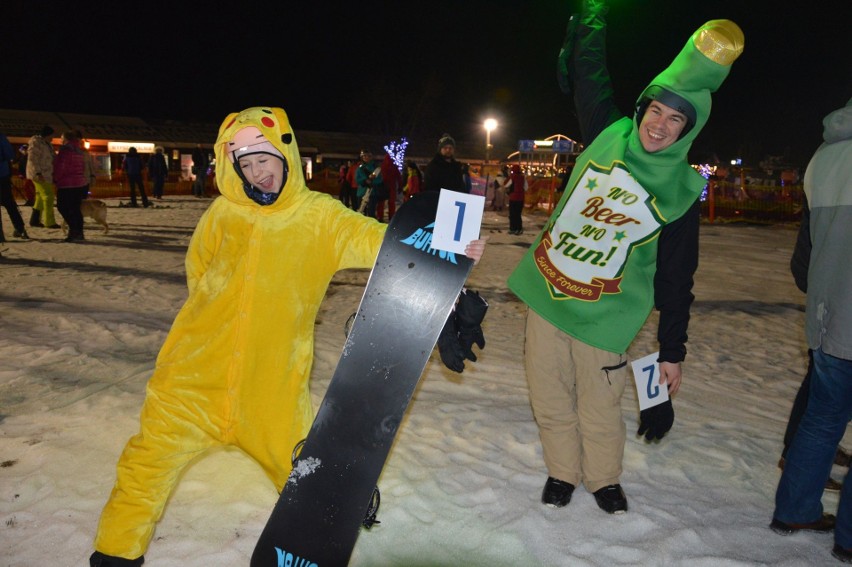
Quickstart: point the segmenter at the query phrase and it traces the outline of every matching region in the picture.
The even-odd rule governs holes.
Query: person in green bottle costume
[[[698,263],[699,199],[706,180],[687,163],[687,152],[709,118],[712,94],[721,85],[745,45],[742,30],[730,20],[713,20],[698,28],[671,64],[650,83],[637,100],[633,117],[625,117],[617,110],[605,59],[606,5],[600,0],[584,0],[581,13],[572,17],[558,61],[558,77],[562,90],[573,95],[586,148],[578,158],[562,197],[540,235],[507,280],[510,288],[528,307],[525,337],[525,366],[534,416],[538,424],[548,476],[541,499],[548,506],[565,507],[580,482],[593,494],[600,509],[612,514],[627,512],[627,499],[619,483],[626,433],[619,403],[628,377],[626,351],[654,307],[659,310],[659,348],[660,385],[674,395],[680,387],[694,274]],[[650,440],[663,438],[673,424],[674,412],[670,401],[641,411],[639,433]]]

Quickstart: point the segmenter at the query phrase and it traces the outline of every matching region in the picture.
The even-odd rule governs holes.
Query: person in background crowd
[[[782,453],[777,466],[783,471],[786,461],[786,457],[807,406],[808,398],[813,370],[813,351],[808,349],[808,363],[806,373],[794,399],[784,436]],[[796,285],[803,293],[807,293],[808,269],[812,245],[809,232],[801,230],[797,233],[797,238],[790,262],[790,268]],[[849,467],[852,456],[839,445],[835,452],[834,464],[843,467]],[[839,492],[842,486],[841,482],[829,477],[826,482],[825,490],[831,492]],[[805,198],[802,209],[802,225],[809,225],[810,210]]]
[[[372,152],[368,150],[362,150],[360,153],[361,160],[356,175],[356,180],[358,187],[357,193],[360,201],[358,211],[372,218],[376,218],[376,208],[378,197],[383,190],[381,175],[381,170],[374,161]]]
[[[67,131],[61,137],[62,142],[55,160],[53,177],[57,188],[57,207],[69,228],[65,242],[75,242],[84,240],[83,225],[83,217],[81,213],[80,206],[87,193],[90,180],[90,174],[89,157],[80,146],[80,140],[76,131]]]
[[[51,142],[54,131],[49,125],[45,125],[39,134],[32,136],[28,142],[28,156],[26,170],[28,179],[32,180],[36,194],[31,218],[29,224],[35,227],[45,227],[51,229],[57,229],[61,227],[56,223],[54,214],[55,188],[53,182],[53,169],[54,153]]]
[[[149,176],[152,182],[152,196],[157,199],[162,199],[164,187],[168,172],[168,168],[164,153],[164,148],[157,146],[153,155],[150,159],[148,165]]]
[[[352,161],[348,161],[340,166],[338,178],[339,196],[340,201],[348,208],[352,208],[353,188],[349,182],[349,172],[352,167]]]
[[[281,108],[257,107],[228,115],[221,125],[215,147],[221,192],[201,218],[190,241],[186,262],[189,295],[168,334],[147,387],[138,434],[129,440],[118,462],[116,484],[101,514],[90,567],[135,567],[144,564],[144,555],[163,509],[186,466],[212,449],[231,446],[240,448],[260,465],[279,492],[290,476],[292,448],[306,436],[313,419],[309,380],[312,371],[315,319],[333,275],[343,269],[372,267],[379,251],[387,226],[348,209],[335,198],[309,189],[303,176],[298,145],[286,112]],[[465,253],[477,263],[485,249],[484,239],[470,242]]]
[[[75,133],[80,143],[80,148],[86,159],[84,177],[87,182],[83,196],[83,199],[88,199],[90,195],[90,188],[96,184],[97,180],[97,167],[94,159],[89,151],[85,147],[85,138],[80,130],[76,130]]]
[[[508,286],[528,307],[525,335],[525,364],[531,404],[541,438],[548,475],[540,498],[544,505],[564,508],[581,481],[604,513],[624,514],[629,506],[620,482],[626,430],[621,410],[621,398],[629,376],[626,351],[655,307],[659,310],[658,386],[675,395],[680,388],[694,275],[698,264],[699,198],[707,181],[688,164],[688,151],[710,116],[711,94],[719,88],[745,45],[742,30],[731,20],[712,20],[694,32],[670,66],[657,76],[637,98],[632,118],[619,113],[606,64],[606,6],[599,0],[583,0],[581,15],[572,16],[558,61],[558,77],[565,92],[572,92],[586,148],[579,156],[566,190],[545,227],[509,278]],[[640,411],[638,433],[648,441],[662,439],[674,424],[672,398]]]
[[[193,184],[193,193],[195,197],[201,198],[206,196],[206,183],[207,173],[210,163],[207,151],[203,149],[201,144],[197,143],[195,148],[192,153],[192,158],[193,162],[192,171],[195,176],[195,180]]]
[[[421,191],[422,181],[422,173],[414,160],[408,160],[406,163],[406,173],[403,190],[404,198],[406,201]]]
[[[472,191],[472,178],[470,172],[470,165],[464,162],[461,166],[463,181],[465,189],[464,192],[470,194]]]
[[[360,198],[358,195],[358,184],[356,176],[357,176],[358,167],[360,164],[360,158],[358,162],[349,162],[346,177],[346,181],[350,190],[350,208],[356,211],[360,209]]]
[[[376,218],[382,222],[384,216],[385,201],[388,207],[388,223],[396,212],[396,201],[400,191],[402,183],[402,175],[389,154],[385,154],[380,166],[382,182],[384,187],[382,195],[386,195],[385,199],[380,199],[377,203],[377,211]]]
[[[122,169],[124,170],[130,191],[130,207],[138,207],[136,192],[137,186],[141,196],[142,203],[145,208],[149,207],[150,203],[146,194],[144,185],[143,174],[144,164],[135,147],[130,147],[128,152],[123,161]]]
[[[35,201],[35,186],[31,180],[27,178],[26,173],[27,159],[27,144],[23,144],[18,147],[17,158],[16,160],[19,178],[24,180],[23,188],[22,190],[25,201],[24,205],[27,206],[32,207]]]
[[[509,205],[509,234],[519,235],[523,234],[523,228],[522,215],[525,199],[525,194],[527,183],[524,175],[519,165],[513,164],[511,168],[510,178],[507,186]]]
[[[494,194],[491,207],[492,211],[503,211],[505,204],[507,195],[506,194],[509,175],[509,170],[507,165],[503,165],[494,180],[492,184],[494,190]]]
[[[813,370],[806,409],[787,453],[786,462],[775,494],[775,508],[770,526],[774,532],[785,535],[803,531],[826,532],[834,530],[833,556],[843,562],[852,563],[852,482],[843,482],[836,517],[823,511],[822,494],[832,468],[838,444],[843,437],[852,414],[852,265],[849,259],[849,244],[852,240],[852,98],[844,106],[824,118],[824,142],[816,151],[806,169],[803,188],[811,215],[804,217],[799,229],[810,237],[811,250],[807,273],[807,297],[805,328],[809,348],[813,355]]]
[[[455,140],[448,134],[443,134],[439,140],[437,153],[428,164],[424,172],[423,191],[440,191],[441,188],[461,192],[467,192],[462,173],[461,164],[455,160]]]
[[[8,139],[4,134],[0,133],[0,204],[6,209],[14,228],[13,236],[17,238],[25,239],[29,238],[24,226],[24,222],[12,193],[12,170],[11,166],[14,155],[14,151]],[[2,221],[0,221],[0,242],[5,242],[5,236],[2,229]]]

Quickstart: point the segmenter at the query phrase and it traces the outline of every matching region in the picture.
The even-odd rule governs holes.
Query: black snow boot
[[[40,211],[33,209],[31,217],[29,222],[30,226],[37,227],[41,227],[43,226],[40,220]]]
[[[90,567],[140,567],[144,562],[144,556],[131,560],[123,558],[105,555],[105,554],[95,551],[89,558]]]

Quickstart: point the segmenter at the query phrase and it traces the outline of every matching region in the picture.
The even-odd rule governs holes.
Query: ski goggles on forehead
[[[278,149],[265,137],[257,127],[251,126],[240,129],[234,136],[233,139],[227,142],[227,153],[232,163],[244,155],[258,153],[267,153],[278,157],[284,160],[284,157]]]
[[[229,156],[232,162],[238,161],[243,156],[251,154],[264,153],[272,155],[286,161],[280,151],[271,143],[265,140],[255,144],[247,145],[235,148],[229,151]]]

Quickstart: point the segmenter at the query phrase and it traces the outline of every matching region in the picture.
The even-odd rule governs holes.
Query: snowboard
[[[347,565],[373,497],[374,489],[414,391],[440,333],[471,270],[474,261],[464,256],[432,249],[430,245],[438,203],[438,192],[419,193],[401,206],[391,220],[342,353],[323,400],[286,483],[251,557],[251,567],[327,567]]]

